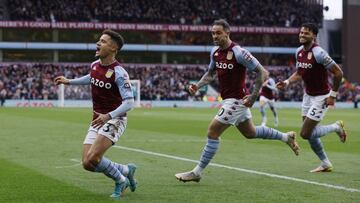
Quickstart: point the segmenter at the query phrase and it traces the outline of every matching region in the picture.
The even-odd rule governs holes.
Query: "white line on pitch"
[[[217,167],[229,169],[248,173],[266,176],[274,178],[283,179],[292,181],[305,183],[315,185],[341,190],[352,192],[360,192],[360,190],[358,189],[353,188],[349,188],[342,186],[334,185],[312,181],[291,177],[279,175],[268,173],[252,170],[234,167],[223,165],[222,164],[210,163],[209,165]],[[198,161],[196,160],[189,159],[165,154],[148,151],[143,150],[134,148],[132,148],[121,146],[115,145],[117,146],[113,146],[113,147],[125,150],[143,153],[146,154],[162,157],[178,160],[189,162],[198,163]]]
[[[54,168],[70,168],[81,165],[81,161],[77,159],[70,159],[70,161],[74,162],[78,162],[75,164],[63,166],[57,166]]]

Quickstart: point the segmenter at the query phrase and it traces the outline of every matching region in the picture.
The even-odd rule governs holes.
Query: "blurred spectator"
[[[310,21],[321,25],[323,16],[322,13],[323,8],[322,1],[311,1],[295,0],[291,1],[275,0],[238,0],[234,1],[220,0],[153,0],[149,1],[139,0],[111,0],[105,1],[95,0],[81,1],[65,0],[59,1],[37,0],[13,0],[7,1],[10,14],[10,20],[39,21],[48,21],[52,22],[59,21],[112,22],[139,23],[160,23],[183,24],[211,24],[215,19],[222,18],[227,19],[230,24],[248,26],[268,26],[291,27],[298,27],[301,23]]]
[[[5,101],[7,94],[7,92],[5,88],[4,84],[0,79],[0,106],[4,106]]]
[[[356,108],[358,108],[358,104],[360,101],[360,85],[357,85],[356,90],[355,89],[356,93],[354,97],[354,108],[358,109]]]
[[[3,10],[0,10],[0,20],[4,20],[4,17]]]

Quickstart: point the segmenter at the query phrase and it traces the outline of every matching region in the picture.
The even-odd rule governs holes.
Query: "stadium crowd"
[[[4,64],[0,65],[0,94],[1,98],[26,100],[39,99],[51,100],[58,99],[58,87],[53,84],[53,78],[59,75],[64,75],[69,78],[74,78],[86,75],[89,71],[89,66],[82,64],[43,64],[21,63],[19,64]],[[206,69],[206,65],[176,65],[176,68],[171,65],[157,65],[125,64],[124,67],[128,72],[131,79],[137,79],[141,81],[141,100],[202,100],[206,92],[202,92],[194,97],[190,96],[185,89],[190,83],[199,80]],[[303,88],[301,83],[297,83],[291,85],[287,90],[278,94],[278,100],[285,101],[301,101],[303,92]],[[65,88],[65,99],[91,99],[91,92],[89,86],[70,86]],[[346,82],[340,88],[339,100],[344,101],[351,101],[355,99],[356,95],[360,93],[360,85],[353,85]],[[277,81],[282,80],[288,77],[295,71],[294,68],[283,66],[272,66],[267,68],[272,76]],[[248,73],[247,87],[251,90],[253,86],[255,77],[254,73]],[[215,89],[219,89],[216,80],[212,85]]]
[[[231,35],[232,40],[236,42],[242,46],[265,46],[288,47],[295,47],[299,45],[298,40],[298,35],[283,35],[279,38],[277,35],[255,34],[245,34],[241,33],[241,34],[236,33]],[[166,44],[197,45],[213,44],[212,39],[210,34],[199,33],[185,32],[178,32],[170,31],[166,33]],[[161,38],[159,33],[152,33],[152,35],[158,35],[156,39],[152,39],[153,42]],[[139,42],[131,39],[133,37],[129,35],[127,39],[133,40],[133,43]],[[149,34],[146,35],[149,37]]]
[[[216,19],[220,18],[225,18],[232,24],[246,26],[266,26],[295,27],[299,26],[303,22],[309,21],[321,24],[323,5],[314,0],[296,0],[292,1],[274,0],[239,0],[233,1],[219,0],[215,1],[199,0],[154,0],[150,1],[140,0],[127,0],[123,1],[113,0],[104,1],[96,0],[79,1],[65,0],[59,1],[37,0],[12,0],[7,3],[10,20],[39,21],[48,21],[52,22],[67,21],[71,21],[98,22],[148,23],[190,24],[211,24]]]

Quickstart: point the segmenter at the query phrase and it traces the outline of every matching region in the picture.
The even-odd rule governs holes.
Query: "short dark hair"
[[[102,34],[106,34],[110,36],[113,41],[118,45],[118,50],[122,50],[120,49],[122,48],[124,44],[124,40],[122,36],[118,33],[112,30],[108,29],[106,31],[105,29],[102,33]]]
[[[217,19],[219,20],[215,20],[213,23],[213,27],[215,25],[222,26],[223,28],[226,32],[230,32],[230,26],[228,22],[224,19]]]
[[[316,36],[318,33],[318,26],[316,24],[312,23],[303,23],[301,27],[304,27],[309,29],[309,31],[313,32]]]

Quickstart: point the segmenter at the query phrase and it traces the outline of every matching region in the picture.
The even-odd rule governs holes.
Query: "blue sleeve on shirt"
[[[303,44],[302,46],[298,47],[295,53],[295,61],[297,61],[297,57],[299,53],[303,48]]]
[[[275,82],[273,78],[269,78],[268,81],[267,85],[266,86],[270,89],[276,91],[277,90]]]
[[[316,62],[317,60],[317,63],[321,64],[327,69],[331,68],[332,66],[336,64],[335,62],[328,54],[325,50],[318,46],[317,46],[312,49],[312,53],[313,52]]]
[[[210,62],[208,68],[208,70],[214,70],[215,68],[215,62],[213,58],[214,52],[220,47],[216,46],[212,48],[210,55]]]
[[[119,91],[120,94],[123,100],[125,100],[129,98],[134,98],[133,92],[131,86],[130,79],[128,74],[122,67],[118,66],[119,67],[115,67],[115,83],[117,84]]]
[[[74,79],[70,79],[69,82],[70,85],[89,85],[91,80],[90,74],[86,75],[82,77]]]
[[[134,97],[128,73],[121,67],[119,67],[121,66],[115,67],[115,83],[116,83],[123,101],[121,105],[117,108],[111,112],[109,114],[112,118],[125,114],[126,112],[131,110],[134,106]]]
[[[252,70],[253,70],[260,64],[256,58],[252,56],[250,52],[248,50],[244,49],[237,45],[232,48],[232,49],[234,53],[236,59],[239,64],[241,64],[247,68],[247,69]]]
[[[122,104],[117,108],[108,114],[112,117],[110,118],[112,118],[123,115],[127,112],[131,110],[132,109],[133,109],[135,103],[133,98],[129,99],[123,100]]]

